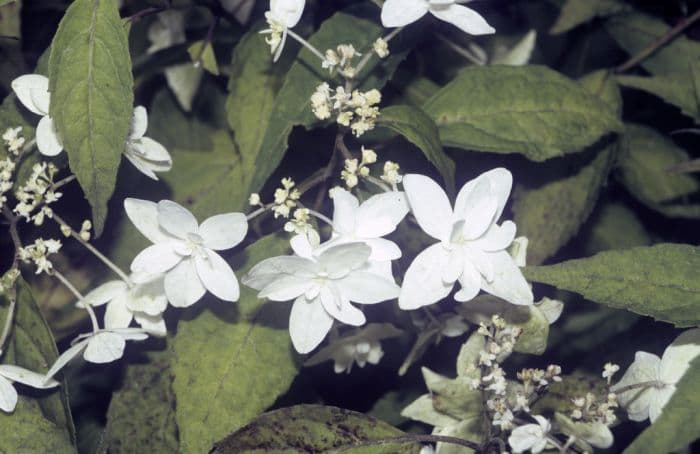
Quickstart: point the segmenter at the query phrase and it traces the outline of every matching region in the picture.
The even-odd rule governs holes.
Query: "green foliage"
[[[455,183],[455,165],[451,158],[443,151],[437,126],[429,116],[419,108],[403,105],[383,108],[377,123],[402,135],[421,150],[429,161],[439,170],[449,190],[453,190]]]
[[[195,66],[200,66],[207,71],[214,75],[219,75],[219,69],[213,47],[211,41],[198,41],[188,46],[188,53]]]
[[[639,219],[632,210],[621,204],[604,204],[593,217],[585,246],[587,255],[591,255],[605,250],[616,249],[626,249],[638,246],[649,246],[652,242],[649,234]]]
[[[555,24],[551,28],[550,33],[555,34],[559,34],[567,32],[582,24],[586,23],[595,18],[600,17],[607,17],[621,12],[630,10],[631,8],[623,2],[618,0],[591,0],[585,1],[571,0],[567,0],[563,6]]]
[[[332,453],[339,452],[375,454],[390,453],[419,453],[422,444],[407,439],[392,442],[389,440],[405,436],[403,432],[381,421],[366,415],[338,408],[315,405],[299,405],[294,407],[280,409],[262,415],[243,428],[216,443],[211,452],[215,454],[275,453],[288,452],[319,452]]]
[[[287,330],[288,305],[277,303],[261,304],[253,290],[242,287],[240,300],[236,304],[216,302],[213,310],[193,311],[190,317],[180,321],[173,345],[175,357],[172,368],[175,378],[172,386],[176,396],[176,417],[180,438],[180,450],[185,453],[204,452],[217,440],[242,426],[272,404],[276,398],[287,390],[298,370]],[[237,256],[234,268],[240,278],[248,269],[265,258],[286,253],[288,245],[285,240],[275,237],[267,237],[255,243]]]
[[[107,203],[113,193],[118,169],[131,123],[133,104],[133,81],[127,39],[127,29],[121,21],[115,0],[76,0],[68,9],[53,40],[49,68],[51,98],[50,111],[57,131],[68,154],[71,169],[76,176],[92,208],[95,231],[98,236],[102,231],[107,214]]]
[[[669,216],[690,217],[700,217],[700,206],[681,203],[682,199],[700,190],[700,183],[691,175],[672,172],[673,167],[690,159],[687,153],[676,145],[669,139],[647,127],[633,124],[627,124],[618,163],[621,182],[633,196],[651,208]]]
[[[602,252],[590,258],[572,260],[550,266],[528,267],[523,270],[526,278],[532,281],[552,285],[560,289],[576,292],[593,301],[613,307],[627,310],[681,326],[692,326],[700,323],[700,284],[697,279],[697,273],[700,266],[700,249],[689,245],[675,244],[661,244],[649,247],[639,247],[621,251],[617,250]]]
[[[0,411],[0,443],[3,452],[22,453],[50,452],[55,453],[75,453],[75,432],[68,404],[68,399],[64,382],[59,389],[41,391],[38,395],[28,396],[20,392],[16,409],[11,415]],[[4,354],[3,363],[14,364],[39,373],[45,372],[55,360],[58,354],[52,334],[31,294],[27,283],[20,278],[17,282],[17,302],[14,326],[11,339]],[[0,309],[0,319],[5,320],[7,312],[7,299],[3,297]]]
[[[691,364],[689,369],[676,386],[675,392],[657,420],[650,426],[625,450],[625,454],[640,454],[654,452],[676,452],[681,451],[687,446],[700,437],[700,414],[697,410],[700,403],[698,392],[700,388],[700,361],[696,358]]]
[[[579,85],[556,72],[541,66],[513,67],[502,66],[467,67],[460,75],[434,95],[424,106],[425,110],[437,122],[443,144],[464,149],[501,153],[519,153],[534,161],[544,161],[551,158],[577,152],[594,143],[606,134],[621,130],[622,126],[609,105],[594,97]]]

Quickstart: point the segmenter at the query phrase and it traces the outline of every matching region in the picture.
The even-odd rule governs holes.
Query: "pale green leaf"
[[[688,445],[700,438],[700,414],[697,410],[700,405],[700,396],[697,391],[700,387],[700,360],[696,359],[691,364],[690,368],[676,386],[676,390],[671,399],[664,408],[657,420],[650,426],[625,450],[625,454],[639,454],[655,452],[681,452]]]
[[[205,70],[214,75],[219,75],[219,69],[213,47],[211,41],[200,40],[192,44],[188,47],[188,53],[194,65],[198,67],[200,66]]]
[[[621,130],[622,126],[610,106],[589,93],[577,83],[552,70],[539,66],[510,67],[506,66],[469,67],[431,98],[424,106],[425,110],[437,123],[443,144],[464,149],[501,153],[519,153],[534,161],[542,161],[555,157],[577,152],[594,143],[606,134]]]
[[[61,22],[53,40],[49,66],[49,74],[51,98],[50,113],[68,156],[71,169],[76,176],[92,208],[94,229],[98,236],[102,231],[107,213],[107,203],[114,190],[117,172],[130,126],[133,108],[133,82],[127,36],[127,28],[120,18],[115,0],[77,0],[71,4]]]
[[[241,429],[215,444],[211,454],[280,453],[305,452],[324,453],[333,453],[340,452],[373,454],[406,453],[418,453],[421,449],[421,444],[413,441],[389,442],[388,440],[407,435],[398,429],[364,414],[342,409],[317,405],[299,405],[273,411],[260,416]],[[379,440],[387,440],[385,444]]]
[[[41,391],[30,395],[20,390],[16,409],[11,415],[0,411],[0,449],[5,452],[33,454],[39,452],[64,453],[75,453],[75,435],[64,382],[60,388]],[[10,339],[3,357],[3,363],[17,365],[39,373],[45,373],[59,355],[51,332],[31,294],[28,286],[21,278],[17,283],[17,306],[14,325]],[[5,321],[8,302],[6,298],[0,297],[0,319]]]
[[[444,152],[441,144],[438,129],[434,122],[422,109],[405,105],[398,105],[382,109],[377,123],[404,136],[409,141],[418,147],[429,161],[436,167],[442,176],[448,188],[454,188],[455,170],[455,165],[451,158]]]
[[[557,35],[569,31],[578,26],[599,17],[607,17],[631,9],[630,6],[618,0],[588,0],[584,1],[576,0],[567,0],[562,7],[560,14],[555,23],[550,30],[550,33]]]
[[[552,285],[560,289],[578,293],[595,302],[645,315],[680,326],[692,326],[700,323],[700,282],[697,278],[700,267],[700,248],[681,244],[661,244],[653,246],[602,252],[592,257],[567,261],[556,265],[523,268],[527,280]]]
[[[213,301],[213,310],[195,311],[196,317],[187,317],[179,322],[173,346],[175,357],[172,369],[174,376],[173,389],[176,396],[176,416],[182,452],[206,452],[216,440],[241,427],[272,404],[288,388],[298,371],[298,366],[290,341],[287,322],[290,305],[282,303],[262,303],[253,289],[241,288],[241,299],[236,303]],[[288,242],[282,238],[266,237],[239,254],[233,266],[239,278],[252,266],[267,257],[283,254],[288,250]]]

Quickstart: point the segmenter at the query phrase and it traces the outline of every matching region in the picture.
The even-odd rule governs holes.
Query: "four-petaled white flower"
[[[121,328],[127,328],[133,319],[149,334],[160,336],[166,336],[166,326],[162,316],[167,306],[167,301],[164,288],[164,275],[153,276],[132,274],[130,278],[133,282],[132,286],[121,280],[108,281],[87,294],[80,304],[87,304],[94,306],[107,305],[104,317],[104,324],[106,329]]]
[[[47,389],[55,387],[59,385],[57,381],[52,379],[46,380],[44,375],[23,368],[15,365],[3,364],[0,367],[0,410],[9,413],[14,411],[18,400],[18,395],[13,385],[16,382],[38,389]]]
[[[154,244],[145,249],[135,257],[131,265],[132,272],[150,274],[165,273],[164,287],[167,298],[174,307],[188,307],[201,299],[207,290],[220,299],[233,302],[239,299],[239,284],[233,271],[223,258],[215,252],[232,248],[241,242],[245,237],[248,227],[247,218],[241,213],[228,213],[214,216],[207,219],[200,225],[189,211],[177,203],[167,200],[161,201],[157,204],[149,201],[128,198],[123,201],[128,217],[140,232]]]
[[[36,129],[36,141],[37,147],[40,153],[46,156],[56,156],[63,150],[63,146],[54,126],[53,120],[49,115],[50,98],[49,87],[49,81],[47,77],[36,74],[27,74],[14,79],[11,84],[12,88],[20,102],[30,111],[42,117],[39,122]]]
[[[148,124],[147,110],[142,106],[138,106],[134,109],[130,132],[125,146],[124,155],[140,172],[153,179],[158,180],[155,172],[162,172],[169,171],[172,166],[172,160],[170,155],[163,145],[156,141],[148,137],[144,137]]]
[[[47,383],[69,362],[83,352],[83,359],[91,363],[102,364],[112,362],[119,359],[123,356],[126,342],[127,340],[138,341],[144,340],[148,338],[148,334],[142,329],[134,328],[118,328],[114,329],[103,329],[76,337],[72,346],[60,355],[44,377],[44,382]]]
[[[619,404],[627,410],[629,418],[634,421],[642,421],[649,418],[652,423],[658,418],[664,407],[670,400],[676,389],[676,385],[690,367],[690,363],[700,354],[700,327],[683,332],[664,352],[660,359],[657,355],[641,351],[636,352],[634,361],[617,384],[612,387],[610,391],[617,392]]]
[[[519,268],[507,250],[515,237],[516,227],[512,221],[506,221],[500,226],[496,223],[503,211],[512,186],[512,176],[507,169],[497,168],[485,173],[464,185],[459,193],[453,210],[445,193],[438,184],[426,176],[411,174],[403,176],[403,184],[410,207],[420,226],[427,234],[440,241],[420,253],[406,271],[399,299],[399,307],[409,310],[432,304],[446,297],[452,289],[458,279],[462,287],[455,295],[455,300],[463,302],[473,299],[481,289],[513,304],[533,305],[533,295]]]
[[[304,10],[305,4],[305,0],[270,0],[270,10],[264,14],[271,28],[261,31],[261,33],[270,34],[270,38],[266,39],[269,45],[274,53],[274,61],[278,61],[284,47],[289,29],[297,25],[300,20]]]
[[[547,436],[551,428],[550,422],[545,418],[539,415],[533,415],[538,424],[527,424],[514,428],[507,441],[515,453],[520,453],[529,450],[533,453],[538,453],[543,451],[547,445],[548,441]]]
[[[387,0],[382,7],[381,18],[382,24],[386,27],[402,27],[418,20],[429,12],[439,19],[452,24],[471,35],[481,35],[494,33],[495,29],[489,25],[483,17],[475,11],[458,3],[467,3],[472,0]]]
[[[399,288],[393,281],[362,269],[366,264],[371,252],[370,246],[360,243],[348,243],[326,248],[311,243],[306,235],[296,235],[291,242],[295,255],[269,258],[254,266],[243,280],[245,285],[260,291],[258,297],[278,301],[295,300],[291,312],[289,324],[291,339],[296,350],[300,353],[309,353],[321,343],[331,328],[334,319],[353,326],[362,326],[366,320],[364,313],[352,305],[350,301],[362,304],[374,304],[398,297]]]

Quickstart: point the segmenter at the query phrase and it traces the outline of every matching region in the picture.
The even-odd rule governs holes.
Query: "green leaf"
[[[622,251],[617,250],[602,252],[592,257],[567,261],[556,265],[524,268],[524,273],[527,279],[536,282],[552,285],[560,289],[576,292],[595,302],[645,315],[680,326],[691,326],[700,324],[700,283],[697,278],[700,267],[700,248],[681,244],[660,244],[649,247],[639,247]]]
[[[586,1],[572,0],[567,0],[562,7],[560,14],[555,23],[550,30],[550,33],[556,35],[567,32],[582,24],[586,23],[596,18],[607,17],[621,12],[631,10],[630,6],[618,0],[590,0]]]
[[[112,396],[107,414],[106,439],[105,443],[110,453],[128,453],[145,452],[157,454],[179,452],[178,431],[175,419],[175,397],[172,387],[173,378],[171,364],[173,356],[172,347],[166,346],[164,350],[147,352],[143,361],[128,364],[125,376],[121,386]]]
[[[578,84],[552,70],[539,66],[510,67],[506,66],[475,66],[467,69],[432,97],[424,106],[425,110],[437,123],[443,144],[464,149],[500,153],[519,153],[534,161],[542,161],[555,157],[577,152],[594,143],[606,134],[623,129],[614,111],[602,101],[594,97]]]
[[[213,47],[211,41],[200,40],[190,45],[187,50],[194,65],[196,66],[200,66],[213,75],[219,75],[219,69]]]
[[[339,452],[376,454],[385,453],[418,453],[421,449],[421,443],[410,441],[380,443],[380,440],[408,437],[405,433],[383,422],[363,414],[338,408],[315,405],[299,405],[274,411],[262,415],[241,429],[215,444],[212,454],[228,454],[298,452],[321,452],[328,453]]]
[[[618,160],[620,180],[627,190],[636,198],[651,208],[668,216],[691,217],[697,217],[700,206],[681,203],[681,199],[695,193],[700,189],[700,183],[691,175],[679,173],[672,173],[668,170],[679,164],[689,160],[689,155],[670,140],[648,127],[628,123],[622,143],[622,149]]]
[[[585,251],[588,256],[605,250],[616,249],[626,249],[638,246],[648,246],[652,244],[651,237],[637,216],[632,210],[621,204],[605,204],[592,216],[590,229],[587,233]]]
[[[630,55],[636,55],[663,36],[667,34],[670,28],[665,22],[643,13],[634,12],[611,18],[606,25],[607,30],[624,50],[625,49]],[[700,43],[682,35],[675,38],[642,62],[641,66],[653,74],[663,74],[687,71],[689,65],[700,59]]]
[[[133,108],[133,82],[127,36],[127,27],[121,21],[115,0],[76,0],[69,7],[59,26],[53,41],[49,64],[49,74],[51,98],[50,113],[57,131],[68,154],[71,169],[76,176],[92,208],[93,224],[97,235],[101,234],[107,214],[107,203],[113,192],[116,182],[116,176],[130,126]]]
[[[455,171],[455,164],[443,150],[440,140],[438,129],[434,122],[422,109],[405,105],[391,106],[381,110],[378,124],[402,135],[421,150],[429,161],[436,167],[442,176],[447,186],[451,191],[454,187]]]
[[[287,320],[290,305],[278,303],[261,304],[254,290],[242,288],[240,300],[236,303],[213,301],[213,310],[193,311],[192,316],[180,321],[173,345],[175,356],[172,368],[175,378],[172,386],[176,396],[176,416],[182,452],[206,452],[216,440],[241,427],[272,404],[278,396],[286,391],[297,373],[298,368],[289,337]],[[248,248],[237,256],[233,267],[239,277],[255,264],[265,258],[286,253],[289,242],[277,237],[266,237]]]
[[[700,396],[697,391],[700,387],[700,360],[695,359],[688,370],[676,386],[676,390],[656,421],[650,426],[625,450],[625,454],[639,454],[655,452],[678,452],[682,450],[700,437],[700,414],[697,410],[700,405]]]
[[[64,382],[59,389],[42,391],[28,395],[20,391],[16,409],[11,415],[0,411],[0,438],[3,452],[35,454],[36,452],[75,453],[75,433]],[[51,332],[30,292],[29,286],[20,278],[17,282],[17,304],[13,330],[3,358],[3,363],[15,364],[39,373],[45,372],[59,355]],[[0,320],[5,320],[7,313],[7,299],[0,297]]]

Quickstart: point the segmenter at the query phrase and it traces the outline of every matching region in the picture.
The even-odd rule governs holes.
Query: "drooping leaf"
[[[192,44],[188,48],[188,53],[195,66],[200,66],[207,71],[214,75],[219,75],[219,69],[213,47],[211,41],[205,41],[198,41]]]
[[[631,9],[629,5],[617,0],[590,0],[586,1],[568,0],[562,7],[560,14],[555,23],[550,30],[550,33],[555,35],[567,32],[580,25],[588,22],[597,17],[607,17]]]
[[[660,244],[654,246],[602,252],[592,257],[567,261],[556,265],[524,268],[525,277],[532,281],[552,285],[560,289],[579,293],[591,301],[649,316],[680,326],[692,326],[700,323],[700,283],[697,278],[700,261],[700,248],[681,244]]]
[[[634,12],[613,17],[606,23],[606,29],[620,45],[624,49],[631,55],[636,55],[663,36],[668,33],[671,27],[661,20],[649,15],[639,12]],[[648,58],[641,62],[642,67],[655,75],[687,71],[689,64],[696,62],[700,57],[700,43],[682,35],[675,38],[669,43],[661,48]]]
[[[133,82],[127,36],[127,28],[121,21],[115,0],[77,0],[71,4],[61,22],[53,40],[49,66],[49,74],[51,98],[50,113],[68,156],[71,169],[76,176],[92,208],[95,232],[98,236],[102,231],[107,213],[107,203],[114,190],[117,172],[130,126],[133,107]]]
[[[651,208],[669,216],[690,217],[697,217],[700,210],[700,206],[681,203],[683,198],[696,193],[700,190],[700,184],[693,175],[675,173],[669,170],[675,166],[688,160],[689,156],[684,150],[677,146],[669,139],[647,127],[628,123],[624,137],[618,162],[620,180],[627,190],[636,198]]]
[[[398,429],[364,414],[338,408],[315,405],[300,405],[273,411],[260,416],[244,427],[215,444],[212,454],[274,453],[287,452],[339,452],[376,454],[385,453],[418,453],[421,449],[421,444],[410,440],[409,436]],[[388,440],[405,437],[403,441],[388,442]],[[387,439],[386,443],[380,442]]]
[[[697,392],[700,387],[700,360],[695,359],[688,370],[676,386],[676,390],[656,421],[649,427],[627,447],[624,454],[640,454],[654,452],[676,452],[681,451],[700,437],[700,413],[696,410],[700,404],[700,397]]]
[[[173,376],[171,366],[173,356],[171,346],[166,346],[164,350],[148,352],[143,362],[129,363],[121,386],[113,395],[108,408],[105,446],[113,453],[129,453],[144,452],[164,454],[178,452],[179,446],[177,428],[175,417],[175,396],[172,389]]]
[[[419,108],[403,105],[389,107],[381,110],[381,114],[378,120],[378,124],[396,132],[402,135],[421,150],[426,157],[438,170],[442,176],[449,190],[454,189],[455,165],[451,158],[444,152],[437,127],[432,119]]]
[[[8,2],[4,2],[0,1],[0,87],[11,92],[11,81],[17,77],[27,72],[26,63],[22,51],[21,28],[21,19],[22,1]]]
[[[207,310],[190,319],[180,321],[173,345],[175,357],[172,368],[174,375],[173,389],[176,396],[176,417],[182,452],[206,452],[216,440],[241,427],[272,404],[279,395],[286,391],[297,373],[298,367],[290,342],[287,319],[290,306],[282,303],[261,304],[254,290],[242,288],[240,300],[236,303],[214,301],[214,310]],[[234,269],[239,277],[262,259],[285,253],[289,243],[277,237],[265,237],[236,256]]]
[[[464,149],[500,153],[519,153],[534,161],[543,161],[551,158],[581,151],[608,133],[621,130],[622,126],[610,106],[590,94],[579,85],[556,72],[540,66],[511,67],[507,66],[469,67],[431,98],[424,106],[425,110],[437,123],[443,144]]]
[[[652,244],[651,237],[637,216],[632,210],[621,204],[604,204],[591,219],[590,229],[587,233],[585,249],[588,256],[605,250],[616,249],[626,249],[639,246],[648,246]]]
[[[20,391],[17,405],[12,415],[0,411],[0,447],[4,452],[21,453],[51,452],[60,453],[76,453],[75,434],[64,382],[61,388],[41,391],[30,396]],[[28,285],[21,278],[17,283],[17,303],[13,330],[3,357],[3,363],[17,365],[39,373],[45,373],[58,356],[55,342],[48,326],[30,292]],[[8,300],[0,296],[0,319],[4,321],[7,315]]]

